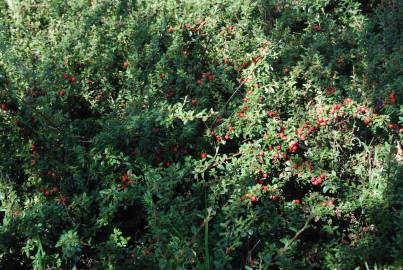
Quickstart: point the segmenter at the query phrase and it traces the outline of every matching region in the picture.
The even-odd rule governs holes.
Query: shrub
[[[134,1],[31,0],[27,1],[0,1],[0,104],[0,199],[0,265],[2,269],[345,269],[397,269],[402,264],[401,145],[402,136],[400,56],[400,9],[395,1],[312,0],[292,1],[205,1]]]

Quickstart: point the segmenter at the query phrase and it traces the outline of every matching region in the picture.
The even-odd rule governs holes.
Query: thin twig
[[[276,259],[281,255],[288,250],[292,243],[295,242],[306,229],[309,228],[310,225],[309,224],[313,218],[313,215],[311,215],[307,220],[304,225],[292,238],[283,248],[279,249],[277,255],[273,258]]]

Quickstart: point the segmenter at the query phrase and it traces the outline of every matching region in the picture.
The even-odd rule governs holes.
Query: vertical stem
[[[205,269],[208,270],[210,269],[210,263],[209,248],[208,243],[209,245],[208,236],[209,232],[208,227],[208,218],[207,197],[207,193],[205,189],[205,220],[204,233],[204,237],[205,255]]]

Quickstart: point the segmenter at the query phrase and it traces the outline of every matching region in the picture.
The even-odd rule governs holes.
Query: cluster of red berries
[[[320,204],[324,207],[327,206],[334,206],[334,200],[329,200],[331,201],[326,202],[328,201],[324,201]]]
[[[289,144],[289,150],[292,154],[293,153],[297,152],[299,143],[295,141],[291,141]]]
[[[322,174],[321,173],[320,177],[313,176],[311,179],[311,184],[315,186],[321,185],[326,178],[326,176]]]
[[[271,190],[272,194],[273,193],[270,197],[271,200],[274,201],[278,201],[280,198],[280,196],[276,194],[277,190],[277,189],[273,187]],[[258,200],[258,198],[256,196],[252,195],[247,195],[252,203],[256,203]],[[263,186],[263,190],[267,192],[268,191],[270,191],[269,188],[270,190],[269,186],[265,185]]]
[[[65,72],[64,77],[65,79],[70,81],[72,83],[76,82],[77,79],[73,74],[70,78],[70,75],[66,73]]]
[[[36,153],[36,146],[37,145],[33,144],[31,146],[31,153],[34,154]]]
[[[184,25],[184,28],[188,30],[190,30],[194,33],[198,32],[202,33],[204,31],[200,28],[203,26],[207,26],[207,22],[203,19],[200,19],[199,23],[195,24],[192,28],[192,25],[188,23]],[[168,28],[168,32],[170,33],[174,32],[174,30],[172,26],[169,26]],[[182,28],[182,24],[181,25],[180,23],[179,28]]]
[[[230,140],[231,138],[230,132],[231,134],[235,129],[235,128],[231,126],[229,127],[228,128],[228,133],[225,134],[224,137],[225,140]]]
[[[258,168],[256,171],[256,172],[258,175],[259,176],[255,178],[255,182],[260,184],[263,185],[264,185],[265,182],[269,182],[270,181],[269,174],[268,172],[264,172],[260,169],[262,168]]]
[[[47,197],[48,197],[52,195],[60,192],[60,189],[57,187],[53,187],[53,188],[49,190],[50,189],[45,188],[41,190],[42,193]]]
[[[314,130],[315,132],[315,127],[311,126],[309,126],[309,122],[305,122],[302,128],[298,128],[296,131],[297,137],[298,135],[299,140],[304,141],[306,140],[306,136],[307,136],[311,135]]]
[[[282,148],[281,145],[277,145],[275,148],[278,152],[274,153],[273,158],[273,162],[274,162],[278,159],[284,158],[285,159],[287,158],[287,154],[286,153],[282,153],[280,152]],[[272,151],[274,150],[274,147],[270,145],[266,148],[270,151]],[[262,151],[260,152],[259,153],[260,156],[264,156],[266,154]]]
[[[213,129],[210,133],[210,135],[216,142],[220,142],[222,141],[222,137],[219,135],[216,134],[218,133],[214,130]],[[228,133],[224,135],[224,139],[226,140],[230,139],[230,135]]]
[[[31,164],[31,166],[35,166],[36,162],[35,156],[37,155],[36,146],[37,145],[33,144],[31,146],[31,151],[30,151],[32,155]]]
[[[388,125],[388,128],[391,129],[396,129],[399,127],[397,126],[399,125],[392,123]]]
[[[127,173],[125,173],[119,178],[114,180],[118,182],[120,181],[121,182],[120,186],[119,183],[116,187],[116,190],[125,190],[130,184],[130,186],[134,184],[134,182],[131,178],[130,180],[129,177]],[[142,179],[143,178],[138,179],[141,181]]]
[[[201,72],[201,79],[198,79],[196,82],[197,85],[200,86],[202,85],[203,81],[203,80],[208,79],[208,81],[214,81],[214,75],[210,72]]]

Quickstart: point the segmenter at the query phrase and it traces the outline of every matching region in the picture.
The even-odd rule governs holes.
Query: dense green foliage
[[[157,0],[0,0],[0,269],[368,269],[398,269],[402,265],[403,225],[401,166],[403,158],[399,144],[403,136],[402,76],[400,68],[402,19],[399,1],[311,0],[215,0]]]

